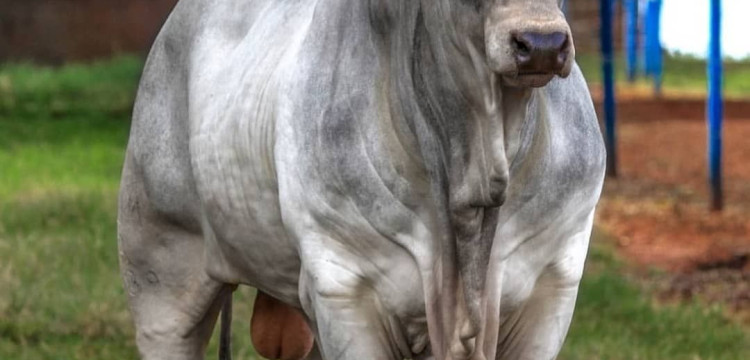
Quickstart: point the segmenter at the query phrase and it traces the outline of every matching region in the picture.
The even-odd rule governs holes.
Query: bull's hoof
[[[277,300],[262,292],[258,291],[254,306],[253,314],[251,322],[251,336],[253,344],[258,354],[267,359],[296,360],[304,359],[312,349],[313,343],[313,336],[302,314],[296,309]]]

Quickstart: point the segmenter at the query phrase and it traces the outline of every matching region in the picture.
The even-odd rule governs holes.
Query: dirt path
[[[598,224],[618,239],[618,248],[625,258],[642,268],[654,267],[665,270],[670,274],[667,281],[659,285],[665,297],[685,299],[698,295],[706,301],[727,303],[744,322],[750,324],[750,102],[734,101],[726,104],[727,118],[724,131],[724,166],[725,210],[721,213],[708,212],[707,171],[705,105],[701,99],[657,100],[626,96],[618,105],[619,119],[619,179],[607,181],[597,216]]]

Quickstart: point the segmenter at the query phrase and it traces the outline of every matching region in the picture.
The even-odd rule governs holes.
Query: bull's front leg
[[[551,360],[556,358],[562,347],[572,319],[593,223],[593,211],[586,223],[581,225],[579,231],[571,237],[562,240],[563,247],[537,280],[531,295],[522,307],[505,319],[501,325],[496,359],[531,360]]]
[[[561,286],[555,279],[547,278],[542,278],[534,292],[522,309],[514,314],[501,325],[501,340],[498,345],[497,360],[552,360],[556,358],[562,346],[570,324],[576,299],[577,287],[571,284]]]
[[[394,334],[398,334],[397,324],[389,317],[383,314],[383,308],[371,283],[360,271],[356,258],[340,248],[330,248],[321,243],[313,244],[308,243],[303,248],[303,262],[300,280],[300,297],[305,313],[309,317],[316,339],[316,343],[322,359],[403,359],[401,352],[393,339]]]

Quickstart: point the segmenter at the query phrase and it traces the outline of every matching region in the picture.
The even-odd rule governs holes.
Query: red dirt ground
[[[597,224],[617,239],[617,248],[628,261],[642,268],[654,267],[667,271],[669,280],[659,286],[663,297],[685,299],[697,295],[706,301],[726,303],[745,322],[750,324],[750,102],[734,101],[727,103],[724,133],[724,174],[725,210],[720,213],[710,213],[707,179],[705,105],[702,99],[648,99],[625,95],[618,104],[619,172],[617,180],[608,178],[597,213]]]

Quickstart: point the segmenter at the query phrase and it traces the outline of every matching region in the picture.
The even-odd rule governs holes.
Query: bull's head
[[[484,5],[484,33],[486,53],[489,67],[500,76],[506,85],[522,87],[540,87],[545,85],[555,76],[566,77],[570,73],[574,57],[574,48],[570,28],[560,8],[563,0],[474,0],[488,2]]]

